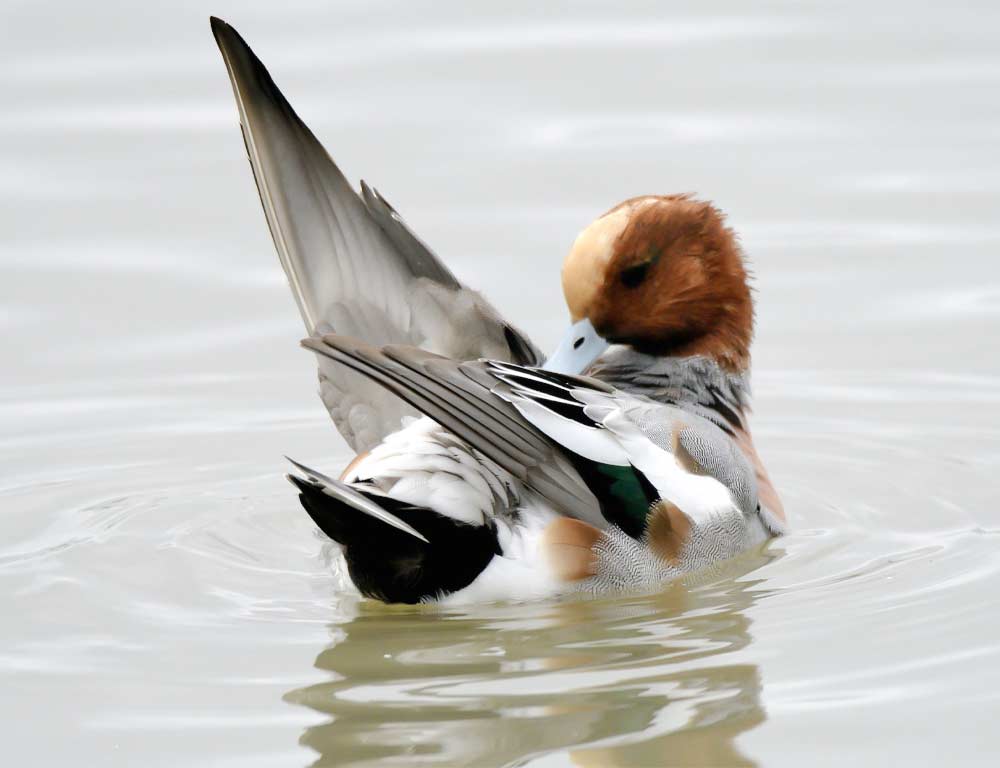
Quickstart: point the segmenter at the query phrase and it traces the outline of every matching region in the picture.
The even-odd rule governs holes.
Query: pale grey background
[[[1000,745],[997,733],[1000,403],[1000,54],[997,3],[593,3],[553,4],[217,2],[39,4],[6,0],[0,26],[0,617],[0,724],[6,758],[16,765],[299,765],[385,758],[412,763],[660,764],[705,738],[767,765],[925,763],[941,753],[962,764],[991,764]],[[229,85],[207,23],[212,12],[235,24],[349,175],[374,183],[448,263],[547,348],[565,323],[557,266],[579,227],[620,199],[644,192],[696,191],[726,209],[753,262],[759,301],[755,433],[789,508],[794,534],[772,547],[770,564],[676,603],[611,603],[580,620],[538,606],[457,619],[368,611],[336,599],[313,530],[281,477],[283,452],[334,470],[348,458],[316,399],[312,359],[296,347],[301,324],[273,253],[242,146]],[[665,652],[679,632],[698,654]]]

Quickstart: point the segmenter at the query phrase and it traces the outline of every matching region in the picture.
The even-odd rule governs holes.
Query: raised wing
[[[538,365],[544,358],[523,334],[509,325],[481,295],[463,286],[376,191],[362,182],[362,196],[357,194],[309,128],[300,120],[257,57],[233,28],[213,17],[212,28],[232,81],[245,143],[271,235],[309,334],[337,333],[350,335],[375,345],[402,344],[420,347],[462,360],[486,357]],[[366,450],[400,427],[403,417],[416,413],[399,399],[330,360],[320,358],[320,394],[341,433],[356,451]]]

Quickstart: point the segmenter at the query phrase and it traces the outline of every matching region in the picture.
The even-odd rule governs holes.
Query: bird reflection
[[[316,667],[333,675],[329,681],[288,692],[286,700],[329,715],[330,721],[307,728],[300,741],[320,755],[313,765],[505,765],[560,751],[577,766],[642,765],[753,765],[734,740],[766,719],[760,702],[761,676],[755,664],[727,663],[727,657],[752,642],[746,610],[765,593],[753,579],[735,579],[773,557],[756,552],[695,583],[676,584],[655,595],[528,605],[488,606],[443,615],[440,609],[394,609],[362,603],[351,620],[334,626],[335,640],[316,657]]]

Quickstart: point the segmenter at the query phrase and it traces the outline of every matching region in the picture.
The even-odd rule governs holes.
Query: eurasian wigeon
[[[363,183],[359,197],[307,126],[298,118],[254,53],[231,27],[215,18],[211,24],[232,80],[248,152],[270,229],[310,337],[302,341],[318,358],[321,398],[356,457],[337,479],[293,462],[301,475],[290,476],[311,519],[340,546],[340,563],[360,593],[389,603],[449,602],[520,599],[651,586],[723,561],[784,531],[783,507],[754,448],[747,422],[753,306],[742,250],[716,207],[683,194],[630,198],[601,216],[578,236],[563,264],[562,285],[573,324],[548,362],[524,334],[505,321],[481,295],[461,284],[378,193]]]

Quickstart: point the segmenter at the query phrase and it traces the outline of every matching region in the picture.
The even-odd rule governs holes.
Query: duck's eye
[[[651,260],[646,261],[629,267],[621,271],[620,275],[620,279],[623,285],[627,288],[634,288],[640,285],[646,277],[649,268],[651,264]]]

